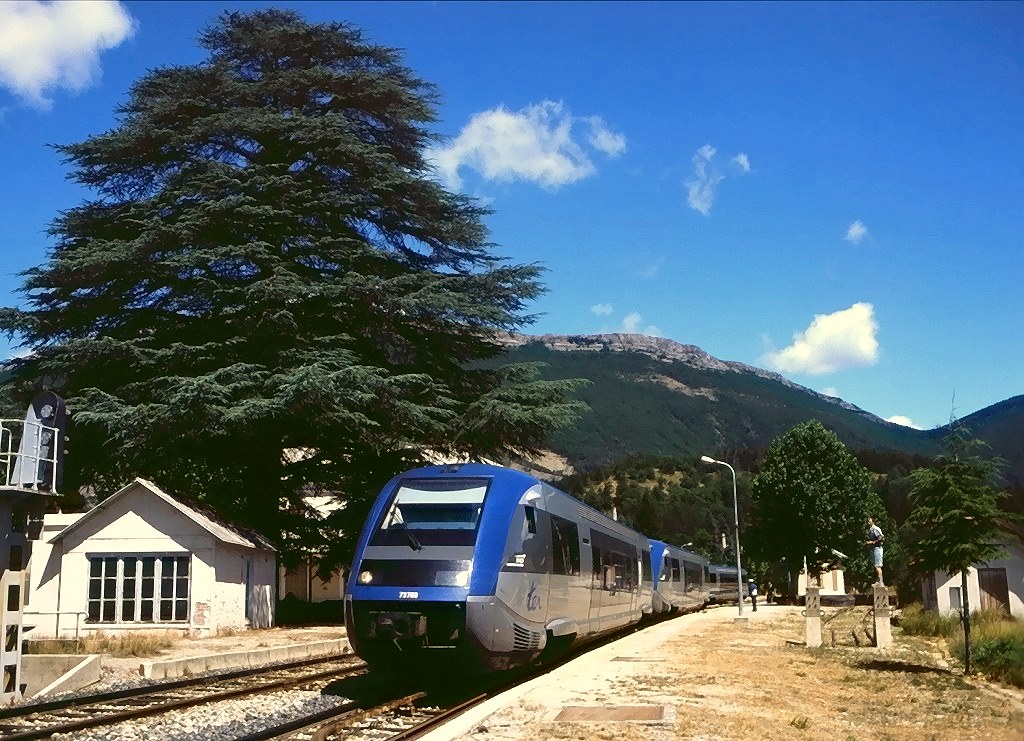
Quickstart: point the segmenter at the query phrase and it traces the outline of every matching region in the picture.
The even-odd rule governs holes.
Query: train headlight
[[[459,570],[452,570],[438,571],[435,577],[434,584],[437,586],[442,586],[464,588],[468,586],[470,580],[471,568],[463,568]]]
[[[373,572],[366,570],[359,573],[358,579],[359,583],[364,585],[369,584],[373,581]]]

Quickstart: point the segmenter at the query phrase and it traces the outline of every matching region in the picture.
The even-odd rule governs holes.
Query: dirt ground
[[[464,741],[544,741],[548,739],[639,741],[693,739],[704,741],[819,739],[830,741],[904,741],[958,739],[994,741],[1024,740],[1024,691],[974,676],[967,678],[942,641],[905,636],[896,624],[893,628],[893,648],[883,651],[870,647],[865,628],[872,628],[866,606],[847,610],[825,608],[822,633],[826,645],[815,650],[804,647],[805,623],[798,608],[762,605],[745,626],[735,624],[736,607],[723,607],[667,621],[591,653],[556,671],[548,682],[498,703],[482,717],[469,720],[461,732],[455,724],[447,736]],[[334,639],[345,635],[341,626],[265,630],[205,639],[182,639],[153,659],[185,657],[258,647]],[[665,717],[659,722],[562,721],[555,718],[566,707],[654,706],[665,707]],[[106,677],[137,675],[141,658],[104,659]]]
[[[449,735],[462,741],[535,741],[546,739],[649,741],[653,739],[758,740],[820,739],[830,741],[916,741],[920,739],[983,739],[993,741],[1024,739],[1024,691],[997,685],[977,676],[965,678],[943,643],[903,635],[898,626],[893,628],[894,647],[883,651],[868,646],[863,628],[869,627],[867,607],[845,611],[826,609],[822,649],[805,648],[805,622],[798,608],[762,605],[746,627],[735,624],[736,608],[722,608],[680,618],[636,634],[625,643],[596,650],[567,673],[523,694]],[[565,710],[649,706],[664,707],[664,719],[654,722],[564,721],[556,717]]]

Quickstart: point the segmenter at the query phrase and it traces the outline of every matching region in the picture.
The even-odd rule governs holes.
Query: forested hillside
[[[834,397],[825,396],[761,369],[715,359],[697,348],[662,339],[631,335],[554,336],[534,337],[520,335],[509,340],[508,361],[543,363],[542,376],[549,379],[584,378],[590,383],[572,394],[587,405],[587,410],[573,426],[556,431],[549,447],[577,471],[587,471],[637,455],[669,457],[703,455],[726,456],[750,469],[771,440],[800,423],[815,418],[832,431],[872,470],[884,472],[887,465],[903,466],[908,455],[925,462],[938,453],[946,428],[924,431],[893,424]],[[991,444],[993,453],[1007,460],[1006,477],[1008,485],[1019,488],[1024,482],[1024,396],[1019,396],[962,418],[973,435]]]

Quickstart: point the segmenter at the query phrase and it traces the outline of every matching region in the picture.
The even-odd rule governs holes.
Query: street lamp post
[[[734,468],[728,463],[714,459],[705,455],[700,458],[704,463],[721,465],[727,467],[732,472],[733,488],[734,510],[734,526],[737,573],[738,613],[739,617],[743,617],[743,589],[740,544],[736,474]]]

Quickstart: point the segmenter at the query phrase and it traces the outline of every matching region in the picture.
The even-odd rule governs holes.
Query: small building
[[[322,579],[318,573],[315,554],[306,553],[299,564],[289,567],[279,563],[278,572],[278,592],[282,600],[290,599],[314,603],[335,601],[339,603],[344,599],[346,569],[336,568],[327,580]],[[332,512],[345,508],[345,502],[336,496],[309,494],[302,499],[306,510],[304,514],[307,520],[324,523]]]
[[[805,557],[802,570],[797,575],[796,593],[798,597],[805,597],[808,586],[816,586],[820,588],[819,596],[838,597],[846,595],[845,576],[845,570],[841,562],[830,562],[809,566]]]
[[[1005,553],[1002,557],[993,559],[986,564],[979,564],[969,569],[967,576],[968,599],[971,611],[984,610],[1000,610],[1019,619],[1024,619],[1024,549],[1019,542],[1008,540],[1005,546]],[[962,604],[962,578],[959,572],[951,575],[937,570],[922,581],[922,598],[925,609],[936,610],[942,615],[958,614]]]
[[[84,514],[46,515],[43,536],[32,553],[29,599],[24,612],[27,637],[75,637],[98,631],[113,634],[142,630],[178,630],[199,638],[227,629],[264,628],[274,625],[276,558],[274,547],[258,533],[227,522],[200,505],[170,495],[148,480],[138,478]]]

